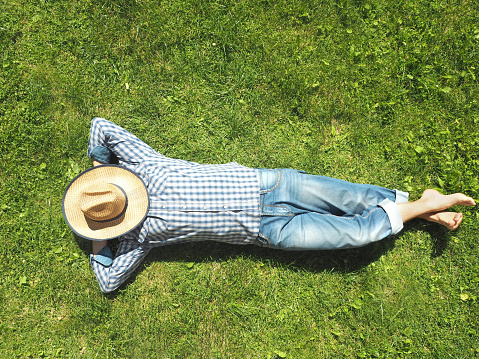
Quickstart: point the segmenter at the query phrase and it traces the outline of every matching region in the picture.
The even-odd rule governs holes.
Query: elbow
[[[100,287],[101,292],[104,294],[109,294],[115,291],[117,288],[104,287]]]
[[[94,125],[104,119],[99,117],[94,117],[93,119],[92,117],[91,124],[92,125]]]
[[[100,290],[105,294],[111,293],[117,289],[121,283],[110,276],[109,273],[99,273],[95,272],[95,273],[99,287]]]
[[[119,286],[119,284],[107,283],[102,283],[104,284],[100,284],[100,289],[102,293],[107,294],[114,292]]]
[[[105,288],[100,288],[101,292],[104,294],[109,294],[113,292],[114,292],[115,289]]]

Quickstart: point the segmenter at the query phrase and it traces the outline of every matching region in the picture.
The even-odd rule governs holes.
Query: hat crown
[[[123,211],[125,207],[126,201],[125,195],[121,189],[115,185],[108,183],[95,183],[82,190],[80,194],[80,208],[86,217],[94,221],[108,221],[120,215]]]

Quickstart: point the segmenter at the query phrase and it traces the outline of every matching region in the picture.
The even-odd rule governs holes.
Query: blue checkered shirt
[[[259,180],[254,169],[242,166],[235,162],[217,165],[205,165],[187,161],[169,158],[160,154],[126,130],[111,122],[101,118],[92,119],[87,156],[103,163],[110,163],[116,156],[120,165],[136,173],[144,182],[147,187],[150,203],[150,207],[146,220],[133,231],[119,238],[120,243],[117,251],[113,257],[107,248],[97,256],[92,257],[91,264],[102,291],[111,292],[123,283],[139,265],[153,247],[185,242],[211,240],[237,244],[251,244],[258,235],[260,222],[260,189]],[[104,261],[105,257],[112,257],[112,261]]]

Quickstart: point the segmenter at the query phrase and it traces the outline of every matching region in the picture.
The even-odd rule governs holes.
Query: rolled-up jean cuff
[[[398,233],[402,230],[403,226],[402,216],[401,215],[398,208],[397,204],[388,199],[384,199],[383,201],[379,203],[379,206],[382,207],[388,216],[391,226],[391,234],[394,235]]]
[[[404,192],[396,189],[394,190],[396,194],[396,198],[395,202],[396,204],[407,203],[409,199],[409,194],[408,192]]]

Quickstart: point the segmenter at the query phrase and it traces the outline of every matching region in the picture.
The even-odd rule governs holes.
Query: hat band
[[[90,220],[97,223],[105,223],[109,222],[114,221],[122,217],[125,213],[127,209],[128,205],[128,198],[125,191],[119,186],[113,183],[109,183],[115,186],[121,190],[125,198],[125,204],[123,210],[116,216],[112,218],[104,220],[95,220],[91,218],[87,218]]]

